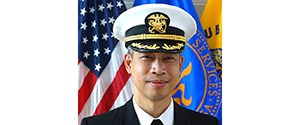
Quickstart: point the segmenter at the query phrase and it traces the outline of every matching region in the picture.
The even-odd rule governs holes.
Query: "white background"
[[[78,72],[77,67],[77,0],[12,0],[1,0],[0,15],[0,98],[0,114],[1,124],[20,125],[77,125],[77,92],[78,88],[77,77]],[[248,1],[232,0],[223,2],[223,125],[279,125],[298,124],[300,108],[299,95],[300,95],[299,80],[299,41],[299,4],[292,0],[279,1],[273,0],[254,0]]]
[[[77,64],[78,60],[77,55],[77,0],[1,0],[0,5],[0,59],[0,113],[1,125],[77,125],[77,117],[78,113],[77,102],[78,82],[77,73],[78,75]]]

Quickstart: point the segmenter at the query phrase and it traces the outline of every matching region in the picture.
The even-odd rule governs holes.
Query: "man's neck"
[[[134,98],[138,106],[150,115],[155,118],[158,118],[167,108],[170,104],[172,100],[171,95],[170,93],[170,96],[169,96],[166,98],[162,100],[152,101],[154,100],[149,100],[148,98],[142,97],[135,95],[134,94]]]

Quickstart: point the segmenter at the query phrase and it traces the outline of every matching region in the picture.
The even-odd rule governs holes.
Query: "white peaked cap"
[[[170,22],[169,26],[175,27],[184,31],[184,37],[186,38],[187,42],[196,32],[197,25],[193,17],[188,13],[182,9],[178,7],[170,5],[164,4],[143,4],[145,5],[141,5],[133,7],[124,12],[115,20],[113,28],[114,35],[118,40],[123,41],[126,36],[125,35],[127,30],[135,26],[145,24],[145,17],[154,12],[161,12],[165,14],[170,18]]]

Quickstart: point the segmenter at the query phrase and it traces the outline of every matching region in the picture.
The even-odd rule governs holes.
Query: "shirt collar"
[[[156,119],[160,119],[164,125],[173,125],[174,117],[174,105],[172,100],[170,104],[167,108],[158,118],[154,118],[151,116],[138,106],[134,98],[133,99],[133,106],[136,112],[137,116],[139,120],[140,125],[150,125],[153,120]]]

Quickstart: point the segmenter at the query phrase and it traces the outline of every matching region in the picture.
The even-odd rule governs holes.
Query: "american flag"
[[[78,125],[84,117],[100,114],[122,105],[128,100],[130,99],[133,93],[132,84],[130,76],[126,71],[123,62],[123,55],[127,52],[123,42],[119,42],[113,35],[112,28],[115,20],[120,14],[126,10],[126,6],[122,0],[79,0],[78,13],[78,54],[79,76],[78,105]]]

